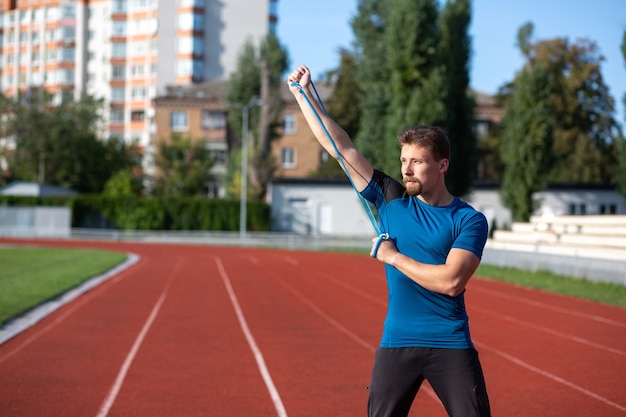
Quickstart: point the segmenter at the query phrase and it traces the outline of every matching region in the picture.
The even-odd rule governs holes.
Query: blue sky
[[[626,92],[626,67],[620,48],[623,33],[626,29],[626,0],[472,0],[473,11],[470,32],[472,37],[473,55],[471,66],[471,87],[481,92],[494,94],[501,85],[513,79],[516,72],[522,67],[523,59],[515,44],[517,31],[525,23],[531,21],[534,25],[534,41],[564,36],[573,42],[581,37],[595,41],[606,59],[602,64],[601,72],[617,105],[615,116],[622,126],[626,125],[622,98]],[[309,65],[314,79],[325,71],[336,67],[339,61],[338,51],[340,47],[349,47],[353,37],[349,22],[356,12],[357,0],[278,0],[278,35],[288,50],[292,68],[302,63]]]

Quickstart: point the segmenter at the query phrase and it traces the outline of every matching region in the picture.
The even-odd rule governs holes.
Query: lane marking
[[[496,313],[490,310],[480,307],[473,306],[468,309],[478,311],[484,314],[490,315],[503,320],[543,332],[553,336],[559,337],[595,348],[619,355],[626,356],[626,351],[620,350],[591,341],[584,338],[560,332],[550,328],[538,325],[525,321],[516,318],[505,314]]]
[[[266,273],[276,278],[279,283],[306,305],[310,308],[323,319],[361,346],[373,353],[377,348],[360,337],[355,333],[351,331],[336,320],[327,314],[318,306],[306,298],[291,286],[283,281],[281,277],[271,271],[266,269]],[[430,385],[423,385],[421,389],[424,392],[430,397],[440,403],[439,399]]]
[[[378,297],[372,295],[358,288],[344,282],[329,273],[325,272],[316,272],[321,276],[325,277],[330,280],[334,284],[354,293],[374,303],[386,308],[387,304],[387,300],[385,299],[382,300]]]
[[[617,409],[623,412],[626,412],[626,407],[616,403],[610,400],[569,381],[534,366],[514,356],[508,354],[495,348],[490,347],[477,341],[474,338],[474,344],[479,346],[483,349],[491,352],[532,372],[536,373],[588,396]]]
[[[290,264],[295,266],[299,265],[299,261],[296,259],[290,256],[286,256],[286,255],[282,257],[284,261]]]
[[[182,258],[179,258],[159,298],[153,308],[149,316],[137,337],[122,366],[107,396],[101,406],[96,416],[99,417],[106,417],[114,403],[120,391],[129,370],[135,358],[138,351],[163,304],[167,296],[172,283],[177,274],[182,264]]]
[[[267,367],[262,354],[250,330],[235,293],[232,287],[231,282],[220,258],[215,256],[215,261],[222,279],[239,322],[240,327],[252,352],[267,389],[274,404],[275,409],[279,417],[287,417],[287,413]]]
[[[9,325],[1,331],[0,341],[0,345],[31,327],[60,308],[74,301],[66,310],[50,323],[40,330],[33,329],[34,333],[24,341],[20,342],[17,346],[0,358],[0,363],[19,352],[34,341],[57,325],[64,321],[67,317],[77,310],[89,300],[98,294],[99,285],[105,282],[115,283],[126,276],[122,273],[140,261],[139,255],[129,253],[128,260],[101,275],[92,278],[74,289],[69,291],[54,301],[47,303],[36,309],[31,313],[22,317],[14,324]]]
[[[536,307],[538,307],[556,312],[595,321],[614,326],[626,328],[626,323],[606,318],[598,315],[579,312],[577,311],[565,308],[553,306],[542,302],[528,299],[520,296],[515,296],[501,291],[474,286],[469,290],[486,293],[497,296],[499,298],[504,298],[524,303]]]

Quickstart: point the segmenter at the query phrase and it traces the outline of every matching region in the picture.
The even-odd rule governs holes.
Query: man
[[[407,129],[399,135],[401,171],[404,185],[382,172],[374,169],[356,148],[345,131],[326,115],[318,102],[307,98],[299,90],[311,98],[311,76],[308,68],[302,65],[288,76],[288,84],[319,143],[338,160],[343,160],[342,166],[361,195],[376,206],[384,230],[390,238],[372,246],[372,255],[385,264],[388,292],[388,309],[380,346],[376,351],[369,389],[368,417],[406,416],[424,379],[428,381],[451,417],[490,417],[490,408],[480,361],[471,339],[464,300],[465,287],[479,265],[488,232],[486,218],[466,203],[450,194],[445,186],[445,175],[449,167],[450,143],[444,131],[434,126],[417,126]],[[320,117],[332,140],[328,138],[315,113]]]

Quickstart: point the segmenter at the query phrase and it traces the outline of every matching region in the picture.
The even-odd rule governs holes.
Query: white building
[[[71,91],[77,97],[84,93],[105,100],[105,125],[103,129],[106,136],[120,136],[129,141],[136,140],[142,147],[148,147],[154,129],[152,99],[164,93],[167,85],[185,85],[226,78],[236,67],[238,54],[249,39],[256,44],[276,25],[277,0],[27,0],[0,0],[0,88],[3,93],[10,96],[35,88],[42,88],[59,95],[64,91]]]
[[[268,189],[267,199],[271,207],[271,231],[292,232],[301,234],[339,236],[375,236],[375,231],[366,213],[348,180],[293,179],[277,178]],[[610,186],[574,186],[554,185],[533,195],[539,207],[535,214],[556,216],[571,215],[626,214],[626,199]],[[485,215],[489,223],[490,229],[509,229],[513,223],[510,211],[501,202],[499,189],[496,184],[475,186],[469,195],[463,199]]]

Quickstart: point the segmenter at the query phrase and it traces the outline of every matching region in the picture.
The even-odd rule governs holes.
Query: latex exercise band
[[[369,204],[361,195],[358,191],[348,170],[342,156],[339,151],[335,143],[323,122],[321,118],[308,97],[298,82],[292,82],[291,85],[297,87],[299,92],[302,94],[323,129],[331,144],[336,154],[341,165],[347,176],[363,207],[366,212],[373,227],[378,235],[378,239],[375,244],[372,251],[371,255],[374,259],[383,240],[389,239],[389,234],[382,231],[381,227]],[[312,81],[310,82],[316,95],[318,102],[327,116],[327,113],[322,101]]]

